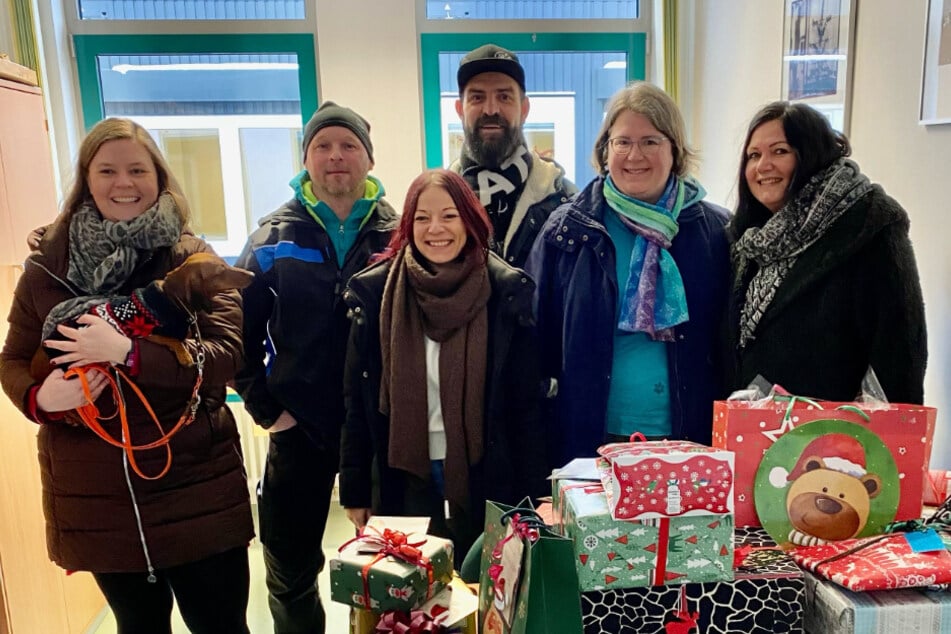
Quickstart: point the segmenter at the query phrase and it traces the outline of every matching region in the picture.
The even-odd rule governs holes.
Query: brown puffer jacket
[[[236,423],[225,403],[225,383],[234,376],[241,354],[241,306],[237,291],[216,295],[211,313],[199,315],[199,325],[206,356],[200,406],[195,420],[171,439],[172,467],[165,476],[152,482],[142,479],[124,465],[123,451],[106,443],[86,428],[55,421],[41,426],[38,436],[49,557],[64,569],[100,572],[134,572],[165,568],[202,559],[248,543],[253,534],[249,497]],[[29,258],[16,288],[7,338],[0,357],[0,382],[9,398],[26,413],[27,394],[35,381],[30,375],[30,361],[40,344],[42,322],[53,306],[74,296],[66,283],[68,226],[62,219],[51,226],[38,251]],[[144,339],[140,343],[140,372],[136,380],[166,431],[180,418],[196,381],[196,369],[180,366],[170,349]],[[212,250],[203,241],[186,233],[174,247],[156,250],[118,291],[122,295],[162,277],[193,253]],[[160,433],[129,388],[124,389],[132,438],[136,445],[153,441]],[[144,474],[155,475],[165,466],[165,450],[160,448],[136,453],[137,462]],[[116,411],[109,388],[95,403],[104,416]],[[118,420],[105,421],[102,426],[115,438],[122,437]],[[187,344],[194,357],[198,350],[191,340]]]

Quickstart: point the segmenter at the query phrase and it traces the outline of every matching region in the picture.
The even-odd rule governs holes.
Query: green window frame
[[[97,65],[98,55],[227,54],[255,53],[292,54],[297,55],[302,127],[318,106],[317,75],[314,39],[313,33],[277,33],[273,34],[157,35],[73,35],[84,125],[87,131],[104,117]]]
[[[443,162],[440,113],[439,53],[466,52],[491,41],[510,50],[536,53],[585,52],[614,52],[621,51],[627,53],[626,78],[627,82],[646,78],[646,55],[647,33],[504,33],[471,32],[467,33],[421,33],[420,44],[425,146],[424,147],[426,168],[441,167]]]

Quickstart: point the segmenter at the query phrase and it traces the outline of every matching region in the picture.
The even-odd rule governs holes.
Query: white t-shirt
[[[432,340],[424,335],[426,364],[427,388],[427,400],[429,441],[428,443],[430,460],[444,460],[446,456],[446,436],[441,405],[439,369],[440,343]]]

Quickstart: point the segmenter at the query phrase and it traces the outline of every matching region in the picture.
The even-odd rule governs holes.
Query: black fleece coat
[[[740,280],[735,273],[728,317],[729,389],[743,389],[757,374],[797,395],[850,402],[860,392],[862,380],[868,368],[872,366],[890,402],[922,404],[927,348],[924,308],[917,267],[908,233],[910,220],[902,207],[877,185],[829,228],[828,232],[798,258],[756,328],[753,339],[741,350],[738,346],[740,309],[756,267],[755,262]]]
[[[534,284],[525,272],[509,266],[499,257],[490,253],[488,264],[491,292],[488,307],[488,347],[483,459],[479,464],[470,466],[470,512],[474,522],[483,522],[486,499],[514,505],[525,496],[545,494],[544,438],[540,430],[539,411],[540,396],[532,304]],[[340,503],[347,508],[372,508],[375,514],[402,515],[406,472],[389,467],[388,458],[390,419],[379,412],[381,361],[379,314],[384,285],[392,263],[389,259],[354,276],[344,296],[353,318],[345,372],[347,414],[342,436],[340,480]],[[375,470],[379,475],[378,479],[370,477]]]

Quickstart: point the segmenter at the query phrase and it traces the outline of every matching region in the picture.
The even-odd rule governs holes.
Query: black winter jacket
[[[486,444],[482,462],[470,469],[470,508],[474,522],[483,522],[485,499],[511,504],[518,502],[526,495],[539,495],[545,493],[544,440],[540,431],[537,357],[532,312],[533,282],[523,271],[508,266],[497,256],[490,254],[488,265],[492,291],[487,309],[489,327],[484,438]],[[392,261],[385,261],[353,277],[345,295],[353,320],[347,360],[346,381],[347,418],[343,431],[341,451],[340,500],[345,508],[372,508],[375,514],[401,515],[405,472],[388,467],[389,419],[379,412],[381,365],[379,313],[384,287]],[[378,479],[370,476],[378,470]]]
[[[367,266],[370,256],[383,250],[398,222],[397,214],[385,200],[379,200],[346,257],[343,269],[339,268],[333,244],[325,229],[312,218],[296,197],[262,220],[237,261],[237,265],[255,273],[254,282],[243,291],[244,311],[244,366],[234,380],[247,409],[258,424],[267,429],[285,409],[290,412],[317,446],[336,452],[339,441],[339,431],[344,419],[343,370],[350,323],[342,296],[347,282],[352,275]]]
[[[740,309],[755,269],[755,262],[743,279],[735,279],[729,308],[727,333],[730,389],[744,388],[757,374],[795,394],[838,401],[851,401],[858,395],[867,367],[872,366],[890,402],[922,404],[927,348],[924,307],[914,253],[908,236],[909,224],[908,214],[877,185],[867,196],[860,200],[829,228],[828,232],[799,257],[758,324],[753,339],[742,349],[737,348]]]

